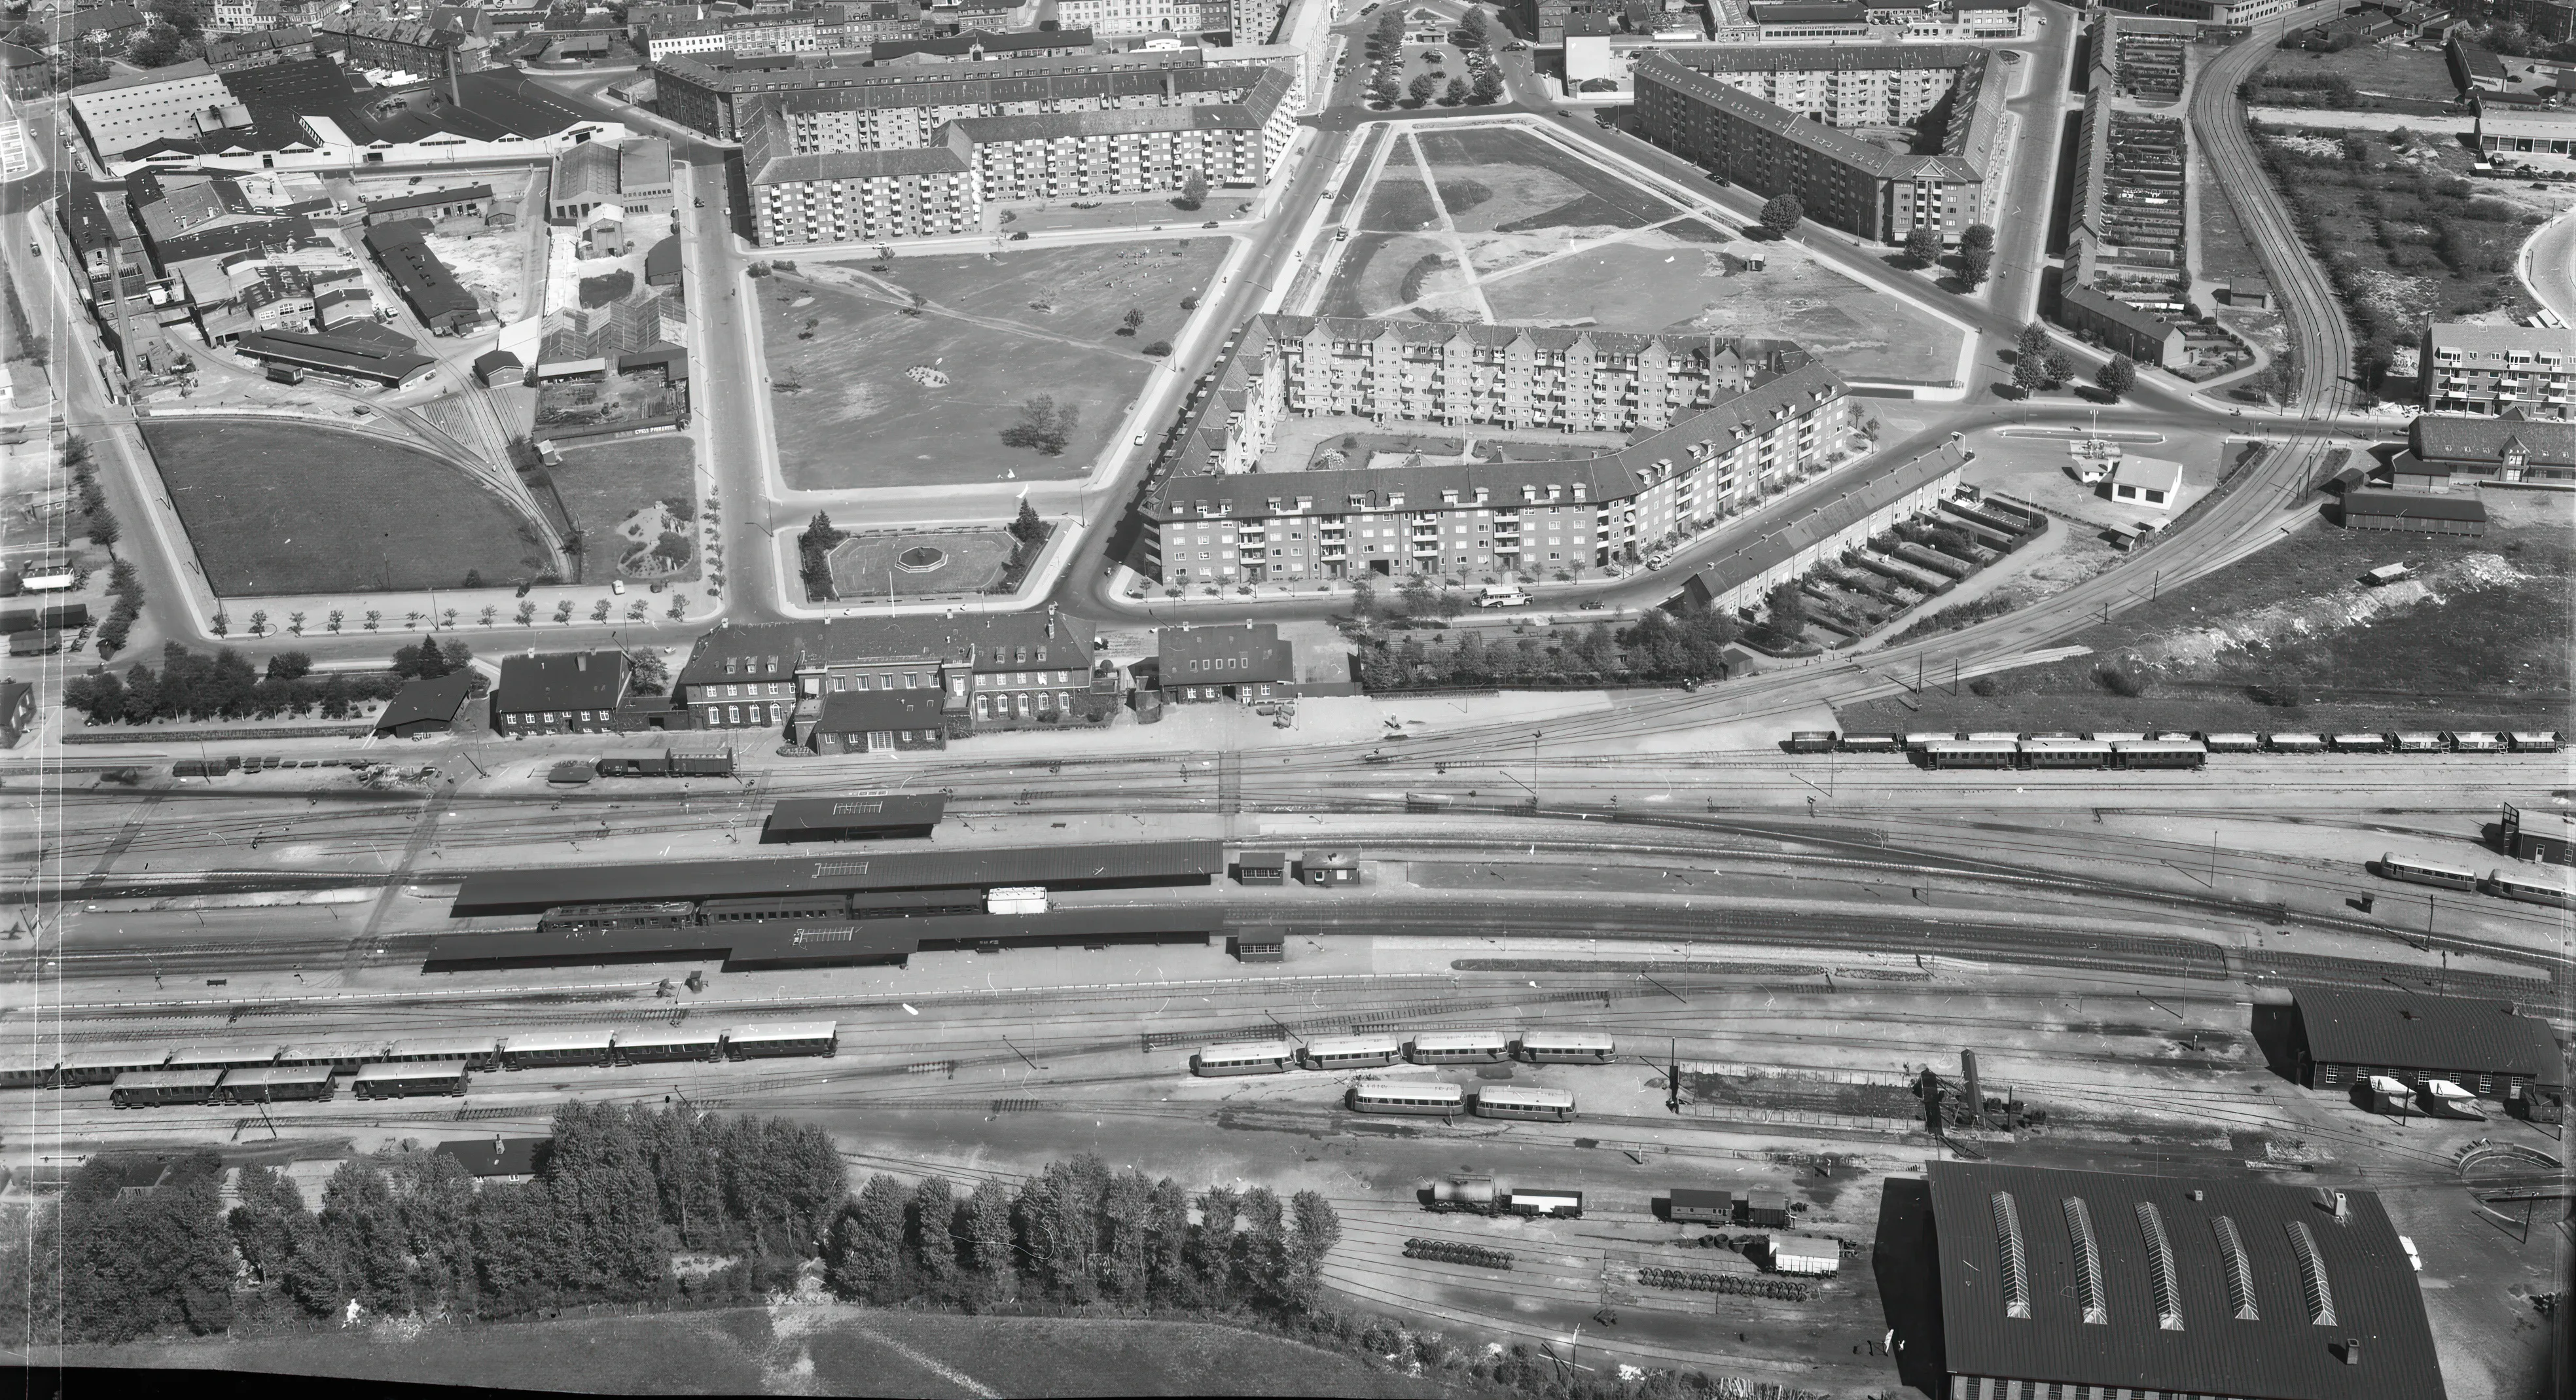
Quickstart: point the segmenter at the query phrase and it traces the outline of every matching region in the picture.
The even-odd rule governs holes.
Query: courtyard
[[[1361,205],[1361,216],[1313,310],[1330,315],[1680,332],[1794,341],[1850,378],[1942,384],[1954,375],[1962,332],[1926,311],[1831,269],[1795,242],[1747,242],[1711,216],[1693,213],[1514,124],[1402,133],[1395,138]]]
[[[1161,360],[1144,352],[1176,339],[1232,241],[1222,237],[959,255],[781,264],[757,283],[781,472],[791,489],[817,490],[1080,478],[1109,443],[1121,417]],[[1006,445],[1001,436],[1039,395],[1075,412],[1059,453]]]

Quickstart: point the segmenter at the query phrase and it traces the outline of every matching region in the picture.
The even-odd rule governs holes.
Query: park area
[[[605,581],[604,566],[613,566],[617,577],[650,581],[682,581],[696,577],[696,496],[693,445],[688,437],[677,432],[564,448],[559,465],[546,469],[572,523],[594,555],[585,574],[591,582]]]
[[[788,487],[807,490],[938,485],[1016,479],[1076,478],[1085,474],[1154,369],[1186,323],[1232,240],[1196,239],[861,262],[778,263],[757,284],[781,470]],[[1012,446],[1003,437],[1040,395],[1058,406],[1057,429],[1041,446]]]
[[[373,434],[312,423],[244,418],[147,420],[143,434],[212,589],[231,597],[461,587],[470,573],[494,585],[537,578],[554,567],[536,525],[460,467],[435,455]]]
[[[1827,268],[1797,242],[1750,242],[1515,125],[1410,134],[1396,138],[1363,204],[1358,226],[1320,296],[1322,314],[1677,332],[1793,341],[1853,378],[1945,383],[1954,376],[1961,333],[1927,312]]]
[[[1005,530],[920,531],[855,536],[836,545],[829,559],[836,596],[845,603],[877,598],[973,593],[983,591],[1001,580],[1019,543]]]

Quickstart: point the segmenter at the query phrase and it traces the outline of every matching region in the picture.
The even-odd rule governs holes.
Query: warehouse
[[[761,834],[762,844],[822,841],[928,838],[943,816],[946,798],[938,794],[879,794],[842,797],[783,800],[775,804]]]
[[[2502,807],[2500,848],[2515,859],[2549,864],[2576,865],[2576,823],[2563,816],[2546,812],[2525,812],[2509,803]]]
[[[1019,849],[874,851],[858,858],[828,857],[673,863],[648,866],[578,866],[469,873],[452,908],[451,917],[534,914],[563,905],[633,901],[684,900],[843,891],[877,892],[1031,886],[1055,890],[1206,886],[1227,867],[1223,844],[1215,840],[1085,844]]]
[[[2226,1396],[2241,1400],[2417,1400],[2445,1393],[2425,1310],[2408,1256],[2376,1194],[2225,1179],[2196,1179],[1936,1161],[1929,1168],[1946,1392],[1952,1400],[2017,1400],[2026,1396]]]
[[[2514,1103],[2534,1084],[2550,1088],[2563,1084],[2563,1053],[2546,1022],[2499,1002],[2396,991],[2301,987],[2293,992],[2298,1024],[2300,1081],[2316,1089],[2347,1089],[2374,1075],[2385,1075],[2420,1089],[2430,1079],[2446,1079],[2483,1098]]]
[[[2417,531],[2434,534],[2481,537],[2486,531],[2486,511],[2483,501],[2469,496],[2422,495],[2409,492],[2365,490],[2346,493],[2340,504],[2341,522],[2348,529],[2391,531]]]

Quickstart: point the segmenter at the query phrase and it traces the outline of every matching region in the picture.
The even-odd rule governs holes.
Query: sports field
[[[1396,136],[1361,208],[1361,216],[1314,308],[1331,315],[1679,331],[1793,340],[1853,378],[1946,382],[1954,372],[1962,333],[1923,310],[1830,269],[1796,243],[1746,241],[1720,216],[1692,212],[1523,128],[1498,126],[1414,132]]]
[[[1142,349],[1177,337],[1190,314],[1179,302],[1203,293],[1231,240],[1198,238],[997,254],[802,264],[758,282],[782,473],[793,489],[831,489],[1081,477],[1159,362]],[[1078,409],[1079,425],[1056,457],[1000,442],[1024,402],[1040,394]],[[1123,335],[1130,311],[1141,319]]]
[[[365,433],[318,424],[244,418],[146,420],[141,429],[213,591],[231,597],[456,587],[471,571],[492,585],[533,578],[551,565],[535,526],[460,468],[428,452]]]

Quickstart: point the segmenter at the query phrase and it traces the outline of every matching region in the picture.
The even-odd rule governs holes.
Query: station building
[[[613,733],[614,714],[626,694],[628,671],[624,656],[616,651],[546,654],[532,653],[504,657],[492,701],[493,731],[513,737],[574,733]]]
[[[2239,1400],[2407,1400],[2443,1395],[2443,1382],[2416,1274],[2376,1193],[2299,1187],[2227,1178],[2184,1178],[1962,1162],[1933,1162],[1928,1170],[1940,1305],[1940,1350],[1949,1400],[2002,1400],[2223,1397]]]
[[[1117,702],[1115,673],[1096,678],[1088,637],[1050,611],[956,617],[853,617],[723,627],[701,637],[673,686],[674,699],[705,729],[764,729],[782,733],[789,742],[810,743],[819,725],[837,735],[863,735],[862,748],[908,746],[891,735],[883,746],[863,737],[885,730],[935,731],[929,740],[916,738],[909,747],[943,747],[947,738],[996,729],[1104,722]],[[899,703],[892,709],[843,703],[854,729],[827,726],[833,696],[893,696]],[[843,741],[833,752],[854,751]]]
[[[1932,227],[1951,245],[1971,225],[1989,221],[1987,172],[2000,155],[2007,84],[1996,52],[1971,46],[1900,46],[1863,50],[1778,47],[1677,49],[1649,54],[1635,65],[1636,110],[1642,133],[1658,144],[1764,197],[1795,193],[1810,219],[1880,242],[1902,243],[1916,227]],[[1906,150],[1838,128],[1915,125],[1921,150]]]
[[[1140,503],[1139,572],[1173,585],[1492,571],[1534,577],[1604,566],[1673,531],[1735,512],[1836,460],[1854,419],[1842,380],[1791,343],[1711,336],[1273,315],[1246,324],[1207,390],[1190,404]],[[1545,460],[1478,460],[1415,466],[1258,470],[1288,419],[1322,415],[1362,417],[1376,422],[1637,434],[1623,449]]]

